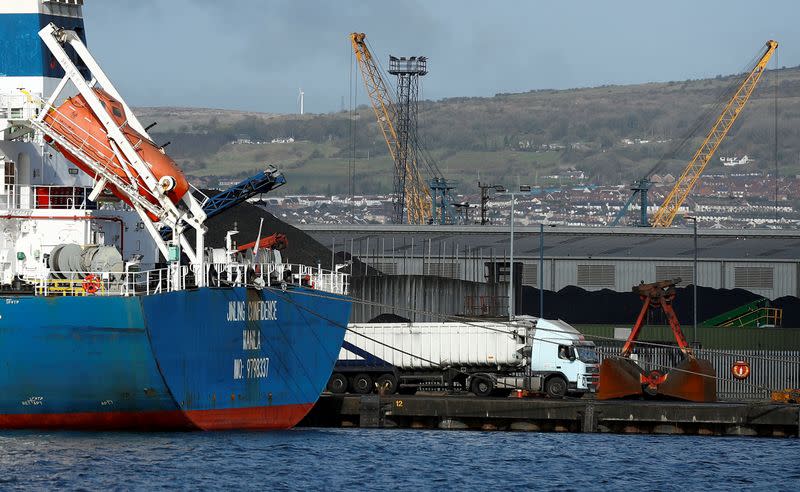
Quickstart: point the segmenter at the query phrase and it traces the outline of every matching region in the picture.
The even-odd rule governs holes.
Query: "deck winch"
[[[113,276],[113,272],[118,272],[120,279],[125,271],[125,263],[119,250],[113,246],[94,245],[83,247],[73,243],[56,245],[49,255],[47,262],[53,278],[60,279],[82,278],[90,273],[108,272]]]

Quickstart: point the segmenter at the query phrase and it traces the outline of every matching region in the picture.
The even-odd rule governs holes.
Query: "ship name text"
[[[228,301],[227,322],[248,321],[273,321],[277,320],[277,300],[260,300],[256,301]]]

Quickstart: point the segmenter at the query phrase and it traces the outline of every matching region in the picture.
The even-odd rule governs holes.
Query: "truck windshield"
[[[594,364],[599,363],[599,359],[596,351],[594,347],[586,346],[576,346],[575,348],[577,355],[578,359],[586,363]]]

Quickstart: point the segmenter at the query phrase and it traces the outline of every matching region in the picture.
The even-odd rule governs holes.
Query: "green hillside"
[[[646,172],[663,156],[675,153],[660,172],[679,173],[710,127],[729,91],[742,76],[717,77],[713,79],[562,90],[545,90],[516,94],[501,94],[488,98],[456,98],[420,102],[420,136],[446,176],[462,182],[464,189],[473,192],[479,173],[482,181],[540,183],[557,170],[574,167],[585,172],[590,180],[597,183],[629,182]],[[159,121],[153,136],[160,142],[172,141],[168,151],[200,184],[215,185],[218,180],[244,177],[270,163],[284,170],[290,184],[280,192],[343,193],[348,190],[349,166],[355,154],[355,193],[389,192],[393,167],[369,106],[359,107],[351,128],[347,112],[315,115],[277,115],[206,109],[146,108],[137,110],[143,121]],[[774,170],[776,101],[777,105],[778,158],[781,174],[800,174],[800,67],[768,72],[716,156],[748,155],[756,160],[747,170]],[[232,144],[237,138],[256,142],[292,137],[294,143]],[[715,156],[707,172],[721,171],[722,165]],[[694,136],[679,147],[695,127]],[[557,150],[542,150],[543,144]]]

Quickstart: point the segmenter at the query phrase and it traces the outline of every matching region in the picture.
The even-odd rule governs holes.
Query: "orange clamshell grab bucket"
[[[660,396],[677,399],[696,402],[712,402],[717,400],[716,383],[716,373],[710,361],[700,359],[688,358],[678,365],[662,375],[657,384],[652,384],[653,377],[642,370],[633,360],[626,358],[608,358],[602,361],[600,369],[600,377],[597,398],[603,400],[631,397],[656,397]]]
[[[676,278],[647,284],[643,282],[633,287],[633,292],[638,294],[643,303],[640,313],[622,349],[620,357],[603,359],[600,368],[597,398],[603,400],[631,397],[664,397],[697,402],[712,402],[717,400],[716,385],[716,372],[710,361],[695,358],[691,349],[683,334],[671,303],[676,298],[676,286],[682,279]],[[684,359],[680,364],[666,371],[654,370],[646,372],[629,357],[650,309],[661,309],[667,317],[671,330]]]
[[[48,112],[43,120],[50,128],[122,180],[138,187],[140,194],[153,204],[158,204],[158,200],[150,193],[143,179],[132,166],[128,166],[128,171],[134,179],[131,179],[117,156],[113,151],[110,139],[105,128],[82,95],[78,95],[68,99],[57,108]],[[94,88],[93,90],[110,116],[136,151],[139,156],[149,167],[156,180],[169,176],[174,180],[170,190],[165,193],[170,201],[177,204],[189,190],[188,180],[172,159],[164,153],[163,149],[128,125],[127,116],[121,103],[102,89]],[[76,166],[94,178],[95,174],[84,162],[57,143],[50,142]],[[130,198],[109,182],[105,187],[126,203],[131,205]],[[150,219],[157,223],[158,218],[148,212]]]

